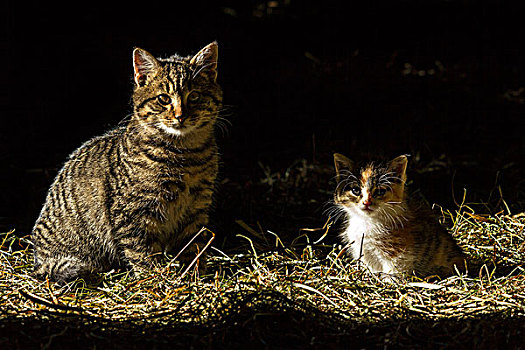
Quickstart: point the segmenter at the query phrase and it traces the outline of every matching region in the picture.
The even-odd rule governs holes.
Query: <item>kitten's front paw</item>
[[[382,282],[392,284],[400,284],[402,280],[403,279],[401,275],[397,274],[394,274],[381,272],[377,274],[379,278]]]

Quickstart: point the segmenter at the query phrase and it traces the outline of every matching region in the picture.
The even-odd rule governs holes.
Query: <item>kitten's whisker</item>
[[[337,222],[341,217],[342,216],[347,214],[344,208],[340,206],[335,205],[333,206],[328,208],[323,211],[324,215],[331,217],[333,220],[333,222]]]
[[[393,189],[390,183],[386,183],[388,184],[381,184],[381,185],[386,187],[389,191],[392,191]]]

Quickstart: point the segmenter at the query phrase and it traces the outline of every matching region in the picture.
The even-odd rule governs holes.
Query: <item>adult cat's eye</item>
[[[384,188],[377,188],[374,193],[375,198],[376,197],[380,197],[384,195],[385,195],[387,190]]]
[[[201,96],[198,92],[194,91],[190,93],[187,98],[190,103],[195,103],[199,101]]]
[[[157,101],[162,105],[169,105],[171,102],[171,97],[169,95],[165,94],[160,94],[162,95],[157,96]]]
[[[351,188],[351,193],[356,196],[359,196],[361,193],[361,188],[357,186]]]

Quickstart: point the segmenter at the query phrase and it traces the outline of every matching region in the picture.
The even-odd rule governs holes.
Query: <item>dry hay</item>
[[[207,334],[246,322],[257,328],[257,318],[293,314],[301,322],[313,322],[332,335],[342,336],[359,326],[394,325],[413,318],[419,322],[480,319],[484,317],[522,320],[525,313],[525,234],[525,218],[521,215],[479,216],[463,207],[459,213],[447,215],[455,222],[452,231],[471,258],[486,262],[467,276],[455,276],[442,280],[425,281],[411,278],[390,283],[382,281],[345,256],[340,246],[309,243],[288,247],[282,245],[277,235],[272,235],[276,248],[270,251],[258,251],[253,243],[257,239],[249,229],[240,239],[248,240],[249,249],[243,253],[228,255],[216,249],[210,250],[209,275],[199,277],[195,269],[188,270],[172,260],[137,278],[131,278],[125,273],[112,272],[102,275],[99,285],[79,281],[63,286],[31,278],[31,251],[26,238],[19,239],[12,233],[2,234],[0,285],[3,324],[11,323],[32,324],[31,321],[65,323],[73,322],[75,329],[97,325],[99,331],[106,335],[126,328],[131,337],[152,332],[159,337],[163,329],[170,329],[179,341],[188,341],[188,334]],[[300,337],[299,326],[269,339],[291,336]],[[54,342],[48,335],[41,345]],[[171,339],[168,332],[162,339]],[[261,341],[267,341],[263,334]],[[0,342],[8,342],[5,337]]]
[[[385,282],[345,255],[343,246],[330,243],[327,238],[335,234],[330,220],[320,229],[303,229],[295,240],[281,240],[280,234],[238,221],[238,250],[226,253],[210,245],[206,248],[210,257],[207,275],[199,277],[195,262],[189,266],[180,266],[174,257],[168,257],[153,270],[133,278],[125,272],[114,271],[101,275],[98,281],[76,281],[63,286],[31,278],[32,251],[27,237],[19,238],[12,232],[2,234],[0,256],[0,348],[21,348],[38,345],[43,348],[90,348],[95,347],[130,348],[150,346],[157,348],[193,345],[232,348],[253,344],[259,347],[296,348],[320,345],[325,347],[358,346],[385,347],[389,346],[454,348],[461,347],[488,348],[498,346],[521,347],[525,328],[525,214],[480,215],[463,203],[454,212],[442,210],[442,219],[473,261],[468,275],[458,275],[442,280],[436,279],[422,280],[414,277]],[[318,171],[303,162],[279,179],[269,172],[265,179],[278,195],[295,196],[294,189],[317,191],[320,178],[331,175],[325,168]],[[312,177],[311,183],[303,179]]]

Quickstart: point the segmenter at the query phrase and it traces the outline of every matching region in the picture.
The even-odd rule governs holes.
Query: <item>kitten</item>
[[[360,259],[371,271],[393,275],[414,273],[423,277],[432,275],[447,276],[454,273],[454,265],[461,271],[465,266],[465,256],[452,237],[439,223],[428,206],[412,198],[405,192],[407,157],[402,155],[386,163],[371,162],[360,167],[344,156],[336,153],[334,157],[337,181],[334,202],[347,218],[345,231],[340,234],[344,242],[349,245],[349,250],[355,259]]]
[[[168,58],[156,59],[146,51],[136,47],[133,53],[134,78],[133,113],[128,123],[85,143],[73,153],[58,174],[48,193],[46,201],[33,229],[32,238],[34,246],[35,276],[58,281],[67,281],[116,268],[127,268],[135,271],[150,268],[154,258],[164,252],[178,252],[208,221],[208,212],[212,201],[219,160],[214,130],[222,99],[222,90],[216,82],[218,47],[215,42],[206,46],[194,56],[182,57],[175,55]],[[196,252],[202,248],[207,239],[200,234],[201,241],[186,251],[187,255],[183,260],[194,260]]]

